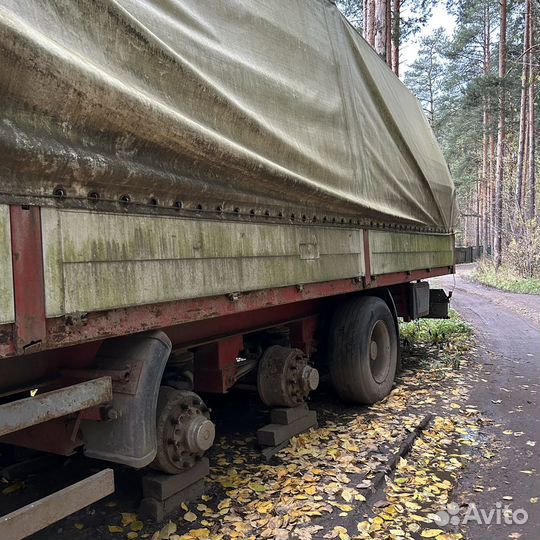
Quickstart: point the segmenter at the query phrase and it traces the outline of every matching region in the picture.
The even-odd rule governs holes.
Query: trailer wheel
[[[332,318],[329,337],[329,369],[332,383],[339,396],[346,401],[364,404],[372,404],[382,399],[389,394],[395,377],[398,360],[398,337],[392,314],[386,303],[378,297],[363,296],[339,306]]]

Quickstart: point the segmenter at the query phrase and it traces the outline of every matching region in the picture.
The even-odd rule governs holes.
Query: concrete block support
[[[278,424],[287,425],[305,416],[309,411],[307,404],[303,403],[296,407],[290,408],[275,408],[271,410],[270,415],[270,419],[272,424]]]
[[[168,516],[174,512],[179,510],[181,503],[189,502],[200,497],[204,494],[204,478],[190,485],[179,492],[169,497],[162,501],[151,497],[143,498],[140,504],[139,510],[139,514],[143,517],[149,518],[157,522],[163,521]]]
[[[317,422],[316,411],[307,411],[306,415],[288,424],[269,424],[265,426],[257,431],[257,436],[259,444],[265,446],[276,446],[284,442],[294,436],[314,426]]]
[[[189,502],[201,496],[204,492],[204,477],[209,474],[209,462],[207,458],[203,458],[191,468],[177,475],[170,475],[156,472],[146,474],[142,479],[143,489],[143,499],[140,504],[139,513],[143,516],[159,522],[173,512],[177,510],[182,502]]]

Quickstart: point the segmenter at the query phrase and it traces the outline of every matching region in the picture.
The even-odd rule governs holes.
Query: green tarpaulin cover
[[[327,212],[444,233],[452,229],[454,206],[454,187],[440,149],[416,99],[350,25],[331,1],[315,0],[0,0],[0,193],[4,200],[14,197],[43,198],[44,205],[56,186],[62,186],[68,199],[85,199],[90,191],[115,201],[121,194],[130,194],[134,201],[147,201],[150,196],[165,206],[182,199],[186,204],[253,205],[256,210],[299,208],[320,216]]]

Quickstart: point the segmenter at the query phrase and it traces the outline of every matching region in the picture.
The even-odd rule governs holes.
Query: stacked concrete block
[[[287,443],[289,439],[317,425],[317,419],[316,412],[310,410],[305,403],[293,408],[278,408],[272,409],[270,415],[271,423],[261,428],[257,432],[258,443],[263,447],[279,449]]]
[[[209,473],[209,462],[207,458],[203,458],[191,468],[177,475],[170,475],[158,472],[146,474],[143,478],[143,498],[139,510],[140,515],[159,522],[172,513],[178,510],[181,503],[190,502],[204,494],[204,479]]]

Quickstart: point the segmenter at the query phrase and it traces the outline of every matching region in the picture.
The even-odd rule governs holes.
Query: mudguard
[[[86,456],[123,464],[136,468],[141,468],[152,462],[157,452],[156,429],[156,409],[159,389],[164,369],[170,353],[172,345],[166,334],[160,331],[146,333],[106,340],[98,352],[95,369],[112,370],[122,375],[113,380],[113,397],[112,406],[117,416],[114,420],[98,422],[89,420],[80,422],[84,443],[84,452]]]

